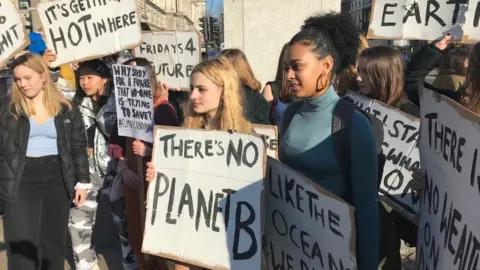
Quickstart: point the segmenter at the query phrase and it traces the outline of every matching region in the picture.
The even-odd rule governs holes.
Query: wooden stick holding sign
[[[20,52],[27,46],[30,44],[30,39],[29,41],[28,35],[24,26],[23,21],[14,4],[10,1],[0,1],[0,67],[3,67],[11,57]]]
[[[155,129],[153,159],[157,172],[157,177],[149,185],[147,199],[147,214],[142,252],[167,258],[210,269],[248,269],[257,270],[261,269],[262,237],[262,195],[266,156],[264,143],[261,137],[253,134],[233,133],[221,131],[209,131],[157,126]]]
[[[139,195],[141,208],[140,211],[142,224],[141,229],[143,233],[145,228],[144,226],[145,224],[146,211],[146,207],[145,186],[145,181],[144,177],[145,169],[144,171],[143,161],[142,157],[138,156],[137,157],[137,171],[140,182],[139,189]],[[142,254],[144,258],[145,261],[149,261],[149,254]]]

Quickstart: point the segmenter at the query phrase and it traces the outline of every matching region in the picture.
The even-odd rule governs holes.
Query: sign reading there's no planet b
[[[64,63],[75,62],[91,59],[112,54],[122,50],[133,48],[140,44],[142,39],[139,16],[137,12],[137,0],[97,0],[93,1],[73,0],[58,0],[40,3],[37,8],[45,33],[47,47],[53,49],[57,55],[57,59],[51,65],[55,67]]]
[[[257,270],[261,269],[262,239],[262,196],[266,157],[266,151],[263,139],[259,136],[251,134],[186,129],[161,126],[156,126],[155,131],[154,142],[153,161],[157,170],[157,178],[149,184],[145,229],[142,252],[169,258],[209,269],[248,269]]]

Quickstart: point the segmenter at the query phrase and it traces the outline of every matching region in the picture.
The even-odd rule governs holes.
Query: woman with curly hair
[[[290,104],[284,113],[279,134],[279,160],[311,179],[319,185],[345,200],[355,207],[355,219],[357,243],[356,256],[359,269],[376,269],[378,264],[379,244],[379,212],[377,196],[377,143],[371,124],[364,114],[355,109],[355,105],[342,99],[337,95],[333,83],[335,76],[350,65],[355,64],[358,52],[359,36],[351,17],[347,14],[331,13],[307,20],[306,25],[291,39],[286,66],[288,84],[296,98],[304,99]],[[349,127],[341,132],[333,133],[333,120],[339,110],[344,110],[339,114],[347,114],[350,122]],[[337,152],[335,140],[342,133],[345,140],[349,140],[350,148],[348,152],[342,151],[341,155]]]

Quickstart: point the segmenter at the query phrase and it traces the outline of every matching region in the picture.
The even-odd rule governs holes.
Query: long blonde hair
[[[55,116],[59,115],[63,107],[67,107],[70,111],[72,109],[72,105],[64,95],[56,87],[50,75],[49,70],[40,56],[30,53],[25,53],[14,60],[11,66],[11,71],[13,75],[15,68],[22,65],[35,71],[40,74],[45,74],[45,79],[43,101],[45,107],[50,116]],[[27,103],[27,99],[18,87],[16,83],[12,83],[11,98],[10,104],[11,106],[11,112],[15,119],[19,119],[20,115],[23,113],[29,116],[35,115],[34,109]]]
[[[262,86],[261,84],[255,77],[252,69],[245,54],[241,50],[237,49],[226,49],[221,52],[221,55],[227,57],[228,60],[230,60],[237,73],[240,80],[243,85],[248,87],[255,91],[260,91]]]
[[[251,123],[244,117],[243,104],[243,97],[238,76],[234,68],[228,59],[223,56],[222,56],[202,62],[195,67],[192,72],[192,76],[196,73],[201,73],[214,83],[223,88],[223,91],[215,122],[210,125],[210,129],[226,131],[231,130],[241,132],[251,132],[252,128]],[[200,129],[205,127],[205,115],[194,113],[193,106],[191,99],[189,99],[186,108],[184,127],[195,129]]]

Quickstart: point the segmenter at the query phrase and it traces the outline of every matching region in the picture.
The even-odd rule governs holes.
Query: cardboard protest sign
[[[263,138],[266,145],[267,151],[267,155],[276,159],[278,159],[278,137],[277,126],[267,125],[263,125],[253,124],[252,126],[255,132],[261,136]]]
[[[457,103],[432,91],[426,89],[420,92],[421,116],[420,154],[423,167],[426,171],[426,187],[421,196],[421,208],[417,247],[417,259],[418,269],[437,269],[441,270],[462,269],[478,269],[479,265],[480,233],[480,215],[478,209],[480,202],[480,161],[479,157],[480,135],[480,117]]]
[[[155,72],[157,76],[157,80],[167,84],[170,89],[185,90],[190,90],[190,76],[193,69],[201,60],[200,43],[198,32],[193,31],[189,32],[173,31],[165,31],[161,32],[143,32],[143,44],[135,49],[135,55],[138,57],[143,57],[149,60],[153,64]]]
[[[150,80],[149,73],[145,67],[122,65],[112,65],[116,102],[117,114],[118,132],[120,136],[130,137],[149,142],[152,142],[153,136],[153,116],[154,112],[153,107],[153,97]]]
[[[22,21],[21,17],[12,1],[0,1],[0,67],[6,64],[7,61],[17,53],[23,50],[30,42],[28,35]]]
[[[59,66],[60,64],[96,58],[102,56],[108,55],[125,49],[129,49],[135,47],[141,43],[140,19],[137,13],[137,0],[104,0],[94,1],[72,0],[57,0],[39,3],[37,7],[40,19],[44,29],[47,47],[53,50],[57,55],[57,60],[52,62],[52,66]]]
[[[147,202],[147,211],[142,252],[165,257],[210,269],[261,269],[262,226],[261,222],[263,181],[266,161],[265,146],[261,137],[256,135],[215,131],[195,130],[157,126],[155,130],[153,160],[157,170],[157,178],[149,186]]]
[[[383,175],[380,184],[379,194],[381,198],[406,218],[414,223],[418,223],[419,201],[419,195],[411,188],[412,170],[416,168],[420,168],[420,159],[418,147],[419,123],[418,119],[376,100],[369,99],[360,94],[350,91],[347,94],[357,105],[361,109],[377,117],[384,125],[384,140],[382,145],[383,153],[386,157]]]
[[[277,160],[269,157],[267,164],[267,171],[264,184],[265,188],[266,212],[265,210],[266,236],[267,269],[356,269],[354,211],[353,207]]]
[[[467,9],[466,1],[454,1],[440,0],[436,1],[424,0],[375,0],[372,9],[368,34],[368,38],[381,39],[407,39],[434,40],[445,35],[447,33],[451,33],[455,39],[461,39],[463,34],[462,26],[465,22],[465,13]],[[469,13],[473,11],[474,7],[469,5]]]
[[[466,14],[465,24],[463,27],[464,34],[462,42],[467,43],[474,43],[480,41],[480,30],[479,26],[480,14],[480,2],[477,0],[468,0],[468,11]]]

